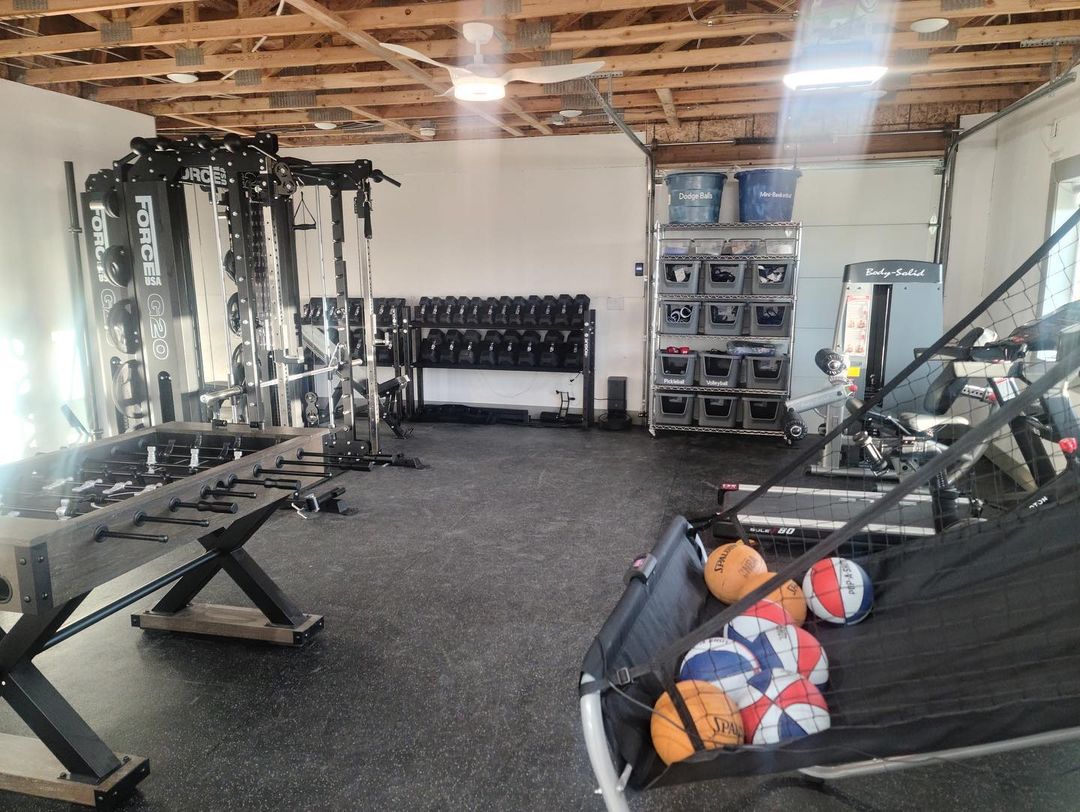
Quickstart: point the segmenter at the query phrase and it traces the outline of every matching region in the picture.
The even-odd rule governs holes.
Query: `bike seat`
[[[962,416],[913,413],[908,412],[899,414],[899,419],[917,433],[929,433],[946,426],[956,425],[965,426],[969,425],[968,419]]]

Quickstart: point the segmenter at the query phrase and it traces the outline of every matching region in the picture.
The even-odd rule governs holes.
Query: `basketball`
[[[852,560],[833,557],[823,559],[814,564],[803,579],[803,588],[808,606],[816,617],[830,623],[840,625],[853,625],[864,619],[870,612],[873,602],[873,585],[866,571]]]
[[[829,728],[831,723],[828,707],[820,691],[803,676],[785,671],[764,671],[751,679],[745,691],[747,700],[740,711],[747,743],[758,745],[775,744],[820,732]]]
[[[763,599],[779,604],[787,611],[794,621],[795,625],[801,626],[806,620],[807,608],[802,589],[793,581],[789,580],[767,595]],[[776,573],[770,572],[752,574],[744,581],[741,591],[737,597],[740,598],[749,593],[774,577]]]
[[[744,735],[740,712],[722,690],[709,683],[697,681],[680,681],[676,685],[705,749],[716,749],[727,746],[736,746],[743,743]],[[671,697],[665,692],[655,703],[650,723],[650,729],[653,745],[662,761],[669,765],[693,755],[694,747]]]
[[[828,660],[824,649],[815,637],[795,624],[774,628],[759,635],[750,647],[763,670],[781,670],[799,674],[817,686],[824,686],[828,681]]]
[[[731,603],[738,599],[748,577],[767,571],[767,565],[759,553],[751,547],[740,541],[718,547],[709,555],[705,567],[705,582],[712,595],[722,602]]]
[[[686,654],[680,666],[679,679],[710,682],[726,692],[732,692],[743,688],[749,678],[761,670],[759,663],[749,647],[735,641],[722,637],[714,637],[699,642]]]
[[[794,625],[795,621],[791,616],[780,604],[767,600],[762,600],[730,621],[723,629],[722,635],[741,644],[749,646],[759,635],[768,630],[787,625]]]

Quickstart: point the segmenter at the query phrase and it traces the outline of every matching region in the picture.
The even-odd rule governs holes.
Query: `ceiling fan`
[[[501,99],[506,95],[505,87],[509,82],[518,81],[540,84],[554,84],[588,76],[603,67],[604,61],[595,61],[562,65],[513,68],[500,75],[496,75],[495,68],[484,63],[481,47],[491,41],[494,35],[494,27],[486,23],[471,22],[463,25],[464,39],[475,46],[474,60],[468,66],[458,66],[439,62],[407,46],[389,43],[381,43],[382,47],[413,60],[440,67],[448,71],[453,85],[448,94],[452,92],[456,99],[466,101],[487,101]]]

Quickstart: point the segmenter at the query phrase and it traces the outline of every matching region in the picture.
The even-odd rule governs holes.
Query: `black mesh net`
[[[586,658],[586,673],[601,675],[608,737],[620,759],[633,765],[631,785],[660,784],[733,773],[773,771],[967,747],[1080,725],[1080,633],[1075,622],[1080,581],[1078,427],[1071,385],[1080,363],[1080,307],[1075,274],[1079,212],[930,348],[920,351],[904,371],[860,401],[851,395],[826,414],[826,432],[762,485],[724,489],[718,515],[676,523],[654,552],[658,564],[640,595],[627,594]],[[843,384],[849,374],[843,353],[827,347],[820,355],[824,383]]]

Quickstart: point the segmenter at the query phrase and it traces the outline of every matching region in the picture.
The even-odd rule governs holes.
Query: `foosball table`
[[[162,589],[172,586],[150,610],[131,615],[132,625],[141,628],[245,639],[299,647],[323,627],[323,616],[302,612],[243,547],[279,507],[317,507],[312,491],[338,470],[372,467],[347,451],[336,453],[325,430],[172,423],[0,466],[0,621],[0,680],[0,694],[37,738],[0,734],[0,789],[104,808],[127,795],[149,772],[148,758],[117,754],[104,743],[31,661],[36,655]],[[88,615],[71,619],[92,590],[191,541],[201,544],[202,554]],[[220,572],[225,572],[255,605],[244,607],[194,603],[194,598]],[[335,489],[324,496],[335,499],[343,489]]]

